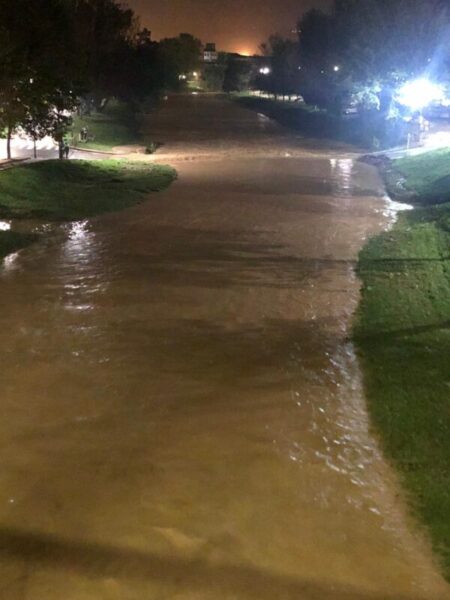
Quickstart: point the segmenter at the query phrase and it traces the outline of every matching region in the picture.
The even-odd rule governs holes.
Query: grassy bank
[[[75,115],[73,119],[73,124],[71,130],[73,140],[72,143],[81,149],[87,149],[110,152],[114,147],[127,145],[142,144],[143,142],[139,133],[139,123],[135,114],[125,105],[114,101],[110,103],[106,109],[101,113],[94,112],[90,115],[79,116]],[[83,128],[87,129],[89,142],[80,142],[80,133]]]
[[[375,133],[373,125],[365,120],[357,116],[344,116],[340,118],[331,114],[326,110],[302,103],[296,102],[288,102],[249,95],[234,95],[233,100],[242,106],[262,113],[285,126],[300,132],[310,137],[334,140],[358,145],[362,147],[371,147]]]
[[[387,182],[390,193],[398,198],[399,192],[397,184],[399,178],[406,192],[412,193],[412,201],[416,198],[418,203],[422,205],[442,204],[450,201],[450,150],[446,148],[426,153],[415,157],[402,159],[395,161],[387,173]],[[400,197],[402,190],[400,188]]]
[[[414,193],[418,208],[402,214],[392,230],[371,240],[360,255],[359,272],[363,282],[363,295],[355,330],[355,336],[362,360],[368,401],[374,425],[379,433],[386,453],[397,467],[415,512],[428,528],[435,549],[442,562],[446,576],[450,579],[450,348],[450,202],[450,168],[449,153],[442,151],[394,162],[394,170],[403,176],[405,189]]]
[[[306,104],[295,102],[288,102],[249,95],[233,95],[233,100],[242,106],[263,113],[284,125],[315,137],[331,138],[335,138],[339,136],[339,129],[337,121],[330,116],[327,111],[315,108]]]
[[[0,172],[0,216],[7,218],[42,218],[48,220],[75,220],[125,208],[144,200],[148,193],[165,189],[177,176],[171,167],[140,162],[132,162],[116,160],[90,161],[65,161],[52,160],[27,164]]]

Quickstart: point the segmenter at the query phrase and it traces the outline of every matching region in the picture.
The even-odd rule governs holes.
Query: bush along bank
[[[437,555],[441,561],[445,575],[450,581],[450,152],[445,150],[385,163],[383,167],[388,190],[397,199],[415,203],[415,209],[401,214],[393,228],[369,241],[359,256],[359,275],[363,283],[362,298],[354,329],[354,335],[364,372],[366,393],[373,423],[379,435],[385,452],[397,469],[415,514],[428,530]]]
[[[374,149],[391,147],[396,144],[404,133],[398,129],[399,123],[388,122],[377,112],[367,112],[354,115],[340,115],[334,114],[328,110],[299,102],[288,102],[251,95],[232,95],[232,99],[243,107],[260,112],[275,120],[284,126],[300,132],[306,136],[316,138],[334,140],[355,145],[363,148]]]

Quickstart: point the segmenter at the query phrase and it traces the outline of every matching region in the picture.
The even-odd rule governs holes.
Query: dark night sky
[[[286,36],[295,28],[297,19],[303,11],[313,7],[322,7],[327,4],[327,0],[127,0],[127,4],[140,16],[142,24],[153,32],[153,39],[157,40],[163,37],[173,37],[182,32],[192,33],[205,42],[216,42],[219,50],[225,50],[252,53],[257,51],[260,43],[266,40],[271,33],[280,33]]]

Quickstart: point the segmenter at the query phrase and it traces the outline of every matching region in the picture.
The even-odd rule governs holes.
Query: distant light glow
[[[421,78],[416,80],[408,82],[400,88],[397,98],[401,104],[408,107],[413,110],[421,110],[430,104],[434,101],[443,100],[445,96],[443,86],[432,82],[426,78]]]
[[[334,72],[339,72],[340,70],[340,66],[336,65],[333,67]]]
[[[259,73],[265,75],[269,75],[271,73],[271,69],[268,67],[263,67],[259,69]]]

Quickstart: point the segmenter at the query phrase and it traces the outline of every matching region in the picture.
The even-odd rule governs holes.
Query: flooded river
[[[0,596],[2,600],[435,600],[447,598],[448,589],[433,564],[428,546],[408,523],[395,481],[369,429],[360,372],[348,334],[360,291],[353,266],[364,239],[385,227],[389,217],[380,182],[372,168],[355,162],[345,149],[320,147],[283,130],[263,117],[217,99],[197,97],[173,98],[147,125],[157,141],[164,141],[161,158],[176,165],[180,178],[169,190],[128,211],[62,227],[39,244],[7,259],[1,270],[0,353],[1,375]]]

